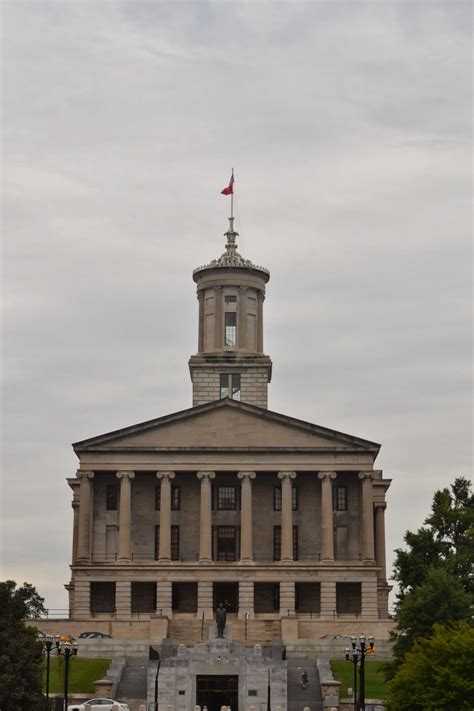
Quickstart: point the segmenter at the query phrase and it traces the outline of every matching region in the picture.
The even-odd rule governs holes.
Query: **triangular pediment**
[[[225,399],[206,404],[79,442],[73,445],[76,452],[97,451],[192,449],[237,449],[241,450],[258,449],[303,449],[378,452],[378,444],[248,404]]]

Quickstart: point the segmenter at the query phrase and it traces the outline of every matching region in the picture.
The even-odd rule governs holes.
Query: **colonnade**
[[[375,528],[374,524],[373,471],[359,472],[362,487],[361,530],[361,556],[363,562],[372,563],[376,560],[381,569],[378,577],[385,580],[385,535],[384,518],[385,504],[375,503]],[[79,508],[77,532],[77,562],[89,561],[91,548],[91,520],[93,472],[79,470],[77,476],[80,480],[79,493]],[[200,482],[199,564],[212,563],[212,483],[216,475],[214,471],[197,471],[197,477]],[[320,515],[321,537],[321,563],[334,563],[334,542],[332,484],[338,473],[334,471],[316,473],[321,483],[321,502]],[[117,562],[128,562],[132,560],[131,539],[132,514],[131,507],[131,486],[135,473],[131,471],[120,471],[115,474],[120,483],[119,528]],[[241,483],[241,527],[240,564],[254,564],[253,544],[252,483],[258,475],[253,471],[240,471],[237,476]],[[298,474],[293,471],[279,471],[278,478],[281,482],[281,563],[291,563],[293,559],[293,524],[292,485]],[[159,563],[169,563],[171,559],[171,483],[175,476],[174,471],[157,471],[156,476],[160,483],[160,532],[158,558]]]

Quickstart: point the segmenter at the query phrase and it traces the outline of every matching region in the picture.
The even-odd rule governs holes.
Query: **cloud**
[[[378,464],[392,480],[387,517],[390,550],[401,544],[403,530],[421,525],[434,489],[469,471],[471,443],[470,383],[471,127],[470,5],[463,3],[216,3],[59,3],[7,2],[4,7],[4,208],[3,285],[6,306],[3,319],[3,564],[5,574],[38,583],[50,607],[65,607],[72,522],[69,491],[64,479],[77,468],[70,442],[187,407],[192,401],[187,359],[196,349],[198,311],[191,270],[222,253],[228,202],[218,194],[234,165],[239,246],[244,255],[272,270],[265,307],[266,349],[275,363],[269,405],[274,409],[383,443]]]

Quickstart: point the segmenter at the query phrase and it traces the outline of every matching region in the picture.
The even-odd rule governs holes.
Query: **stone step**
[[[321,687],[316,662],[315,660],[301,659],[292,659],[288,661],[287,672],[287,693],[288,711],[297,711],[307,706],[312,711],[318,711],[323,708]],[[306,670],[308,674],[309,683],[306,689],[303,689],[301,685],[301,674]]]
[[[117,696],[121,699],[146,699],[147,691],[148,658],[127,658],[117,689]]]

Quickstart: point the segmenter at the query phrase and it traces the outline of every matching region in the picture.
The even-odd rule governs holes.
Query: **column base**
[[[288,564],[293,564],[295,561],[292,559],[286,558],[288,559],[282,559],[278,562],[281,564],[287,565]]]
[[[321,560],[320,558],[320,563],[327,565],[331,565],[335,564],[335,559],[333,558],[322,558]]]
[[[255,561],[253,559],[247,558],[245,559],[243,558],[238,561],[238,565],[255,565]]]
[[[157,562],[160,565],[169,565],[171,562],[171,558],[159,558]]]
[[[117,558],[116,562],[118,563],[116,564],[128,564],[132,563],[131,558]]]
[[[363,559],[362,561],[362,565],[373,566],[377,565],[374,559]]]
[[[214,563],[214,561],[210,558],[202,558],[198,560],[198,564],[201,565],[206,565]]]

